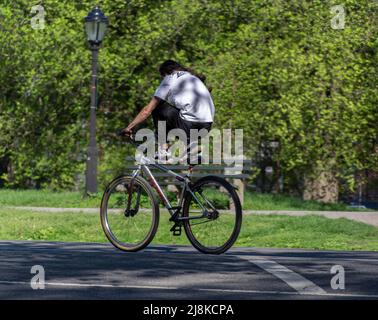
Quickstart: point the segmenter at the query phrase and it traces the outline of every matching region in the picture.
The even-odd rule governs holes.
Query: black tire
[[[216,191],[216,198],[221,193],[225,194],[225,198],[229,197],[229,205],[232,209],[223,210],[221,208],[222,204],[217,204],[216,200],[210,201],[216,210],[222,210],[215,219],[205,218],[194,220],[184,220],[184,227],[186,235],[193,246],[201,252],[208,254],[221,254],[228,250],[236,241],[240,232],[242,221],[242,209],[239,198],[233,186],[223,178],[212,176],[208,176],[198,180],[192,187],[192,189],[195,193],[208,187],[214,186],[218,186],[220,192]],[[225,231],[226,236],[224,241],[219,239],[219,244],[213,245],[206,243],[211,241],[212,237],[219,236],[215,230],[207,230],[201,234],[201,230],[196,229],[196,225],[201,226],[201,225],[208,229],[221,217],[225,217],[223,224],[223,228],[226,227],[229,231]],[[198,215],[198,213],[191,212],[195,210],[199,211],[198,207],[195,209],[196,203],[191,193],[187,192],[184,202],[183,209],[183,217],[188,217]],[[228,211],[233,214],[233,216],[229,215]],[[222,229],[222,223],[218,226]],[[230,225],[231,221],[233,225]],[[229,233],[229,237],[226,235]]]
[[[146,208],[148,209],[139,209],[137,214],[133,215],[126,215],[124,210],[126,207],[128,193],[126,188],[131,180],[131,176],[122,176],[113,180],[106,189],[103,195],[101,203],[100,215],[102,228],[109,241],[118,249],[129,252],[134,252],[143,249],[151,242],[155,235],[159,224],[159,209],[157,200],[154,191],[145,179],[139,176],[134,179],[133,197],[137,197],[138,189],[140,194],[144,191],[143,197],[147,203]],[[139,227],[135,231],[130,228],[126,230],[127,226],[124,228],[120,227],[120,223],[129,224],[131,220],[134,225],[137,218],[139,223],[145,224],[146,219],[151,219],[150,226],[147,221],[146,232],[140,231]],[[118,238],[115,234],[115,228],[120,228],[119,233],[126,232],[131,232],[124,238],[128,241],[129,238],[133,240],[137,235],[136,233],[141,233],[140,241],[135,241],[126,242]],[[113,191],[120,192],[117,199],[114,201],[109,201]],[[115,221],[114,225],[110,225],[111,213],[114,217],[111,218]],[[124,194],[126,200],[122,199]],[[118,207],[114,210],[115,204]],[[110,210],[113,205],[113,211]]]

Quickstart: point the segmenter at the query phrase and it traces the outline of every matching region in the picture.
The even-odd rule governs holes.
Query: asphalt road
[[[228,253],[218,256],[201,254],[191,247],[169,246],[151,246],[139,253],[124,253],[114,248],[109,244],[40,242],[32,241],[0,241],[0,299],[174,299],[341,299],[371,299],[378,300],[378,252],[359,252],[242,248],[231,249]],[[31,286],[32,275],[31,268],[35,265],[43,266],[45,274],[45,289],[33,290]],[[331,280],[335,275],[331,273],[331,268],[336,265],[343,267],[345,274],[345,289],[332,289]],[[337,275],[342,276],[339,268]]]

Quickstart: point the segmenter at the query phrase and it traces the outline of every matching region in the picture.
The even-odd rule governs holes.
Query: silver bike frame
[[[153,167],[161,171],[163,171],[171,175],[177,179],[183,186],[180,197],[178,205],[179,208],[182,208],[183,203],[186,190],[190,192],[202,210],[202,216],[182,217],[178,218],[178,220],[199,219],[207,216],[207,209],[205,208],[191,189],[189,185],[190,179],[190,175],[182,175],[178,174],[167,168],[162,165],[153,162],[148,158],[142,155],[139,160],[138,168],[133,171],[131,182],[142,172],[147,176],[150,184],[157,192],[165,207],[172,217],[175,212],[176,208],[172,206],[162,189],[153,175],[149,167]]]

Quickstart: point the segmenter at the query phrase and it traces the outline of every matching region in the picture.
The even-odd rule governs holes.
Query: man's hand
[[[131,136],[133,133],[132,129],[129,127],[127,127],[125,128],[120,131],[120,135],[125,136]]]

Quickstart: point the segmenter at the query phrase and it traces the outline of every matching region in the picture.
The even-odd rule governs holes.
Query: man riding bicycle
[[[195,129],[199,130],[204,129],[209,132],[213,123],[215,110],[211,95],[204,83],[205,77],[202,76],[172,60],[168,60],[160,65],[159,72],[163,80],[155,92],[150,102],[144,107],[130,124],[126,128],[122,130],[123,134],[129,135],[133,133],[135,127],[142,123],[152,114],[156,139],[158,136],[158,121],[165,121],[166,125],[166,133],[173,129],[181,129],[185,132],[187,139],[186,143],[190,144],[190,130]],[[158,155],[170,156],[167,151],[168,145],[164,144],[159,147]]]

